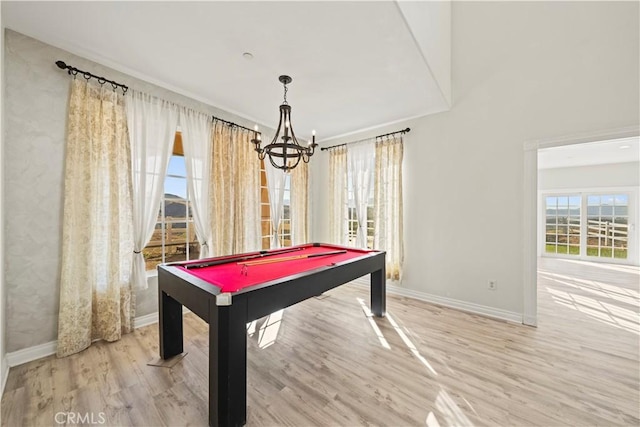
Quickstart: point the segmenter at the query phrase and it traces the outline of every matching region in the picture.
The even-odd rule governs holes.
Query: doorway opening
[[[538,263],[544,259],[564,259],[576,262],[604,262],[608,264],[640,266],[640,251],[638,247],[638,224],[640,176],[640,128],[634,127],[596,134],[529,142],[525,144],[524,168],[525,174],[524,211],[524,297],[523,324],[536,326],[538,321],[538,297],[537,293]]]

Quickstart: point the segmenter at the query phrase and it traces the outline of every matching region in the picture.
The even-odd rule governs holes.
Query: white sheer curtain
[[[128,141],[123,96],[110,88],[94,86],[79,78],[72,81],[68,115],[64,186],[64,201],[57,353],[60,358],[86,349],[96,338],[114,342],[124,333],[132,331],[136,297],[131,288],[131,268],[133,248],[130,147]]]
[[[276,248],[280,247],[280,241],[278,234],[279,226],[283,211],[283,205],[286,175],[283,170],[275,168],[270,162],[265,160],[264,162],[267,180],[267,186],[269,197],[272,232],[271,237],[271,248]]]
[[[308,243],[308,212],[309,206],[308,202],[309,184],[309,167],[307,163],[301,162],[291,172],[291,213],[292,243],[295,245]]]
[[[347,203],[348,198],[347,189],[347,151],[345,146],[340,146],[329,149],[329,230],[331,243],[343,245],[348,245],[348,235],[347,222],[348,218]]]
[[[211,171],[212,149],[212,137],[211,133],[212,123],[210,116],[182,107],[180,111],[180,121],[184,154],[185,158],[187,175],[187,182],[192,214],[194,219],[196,233],[200,246],[200,258],[208,258],[211,252],[209,247],[212,241],[212,230],[210,216],[210,189],[209,180]]]
[[[401,135],[380,140],[376,143],[375,166],[374,222],[375,236],[374,248],[386,251],[386,270],[387,278],[398,281],[402,279],[402,269],[404,257],[403,246],[403,207],[402,184],[403,140]]]
[[[349,174],[352,180],[354,194],[356,214],[358,221],[358,227],[356,237],[356,246],[362,248],[367,248],[367,207],[369,203],[369,197],[372,190],[375,152],[375,140],[371,140],[347,145],[347,155]]]
[[[161,99],[130,89],[127,93],[126,102],[132,167],[133,187],[134,255],[132,281],[135,287],[142,289],[147,289],[146,270],[142,251],[152,237],[157,220],[161,197],[163,193],[165,177],[177,127],[178,117],[178,111],[177,106]]]

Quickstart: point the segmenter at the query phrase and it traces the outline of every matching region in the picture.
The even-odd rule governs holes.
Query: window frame
[[[167,225],[170,224],[169,230],[171,230],[173,224],[185,223],[185,260],[194,260],[198,258],[190,258],[192,245],[198,245],[198,241],[195,232],[195,224],[193,216],[189,216],[190,198],[189,190],[186,173],[186,164],[185,167],[185,176],[171,174],[167,171],[164,178],[163,191],[160,199],[159,216],[156,221],[154,230],[158,229],[158,225],[162,231],[160,240],[161,256],[161,260],[159,264],[167,262],[167,249],[166,244]],[[165,210],[167,202],[174,199],[165,197],[165,186],[168,178],[184,179],[185,183],[185,214],[184,219],[180,218],[174,219],[167,221]],[[170,159],[175,156],[184,157],[181,132],[176,131]],[[153,276],[157,275],[157,265],[147,270],[147,259],[145,255],[145,268],[148,276]],[[177,247],[181,245],[171,244],[171,247]],[[156,242],[152,240],[148,243]],[[147,245],[143,250],[147,249]],[[159,247],[155,244],[154,247]]]
[[[538,191],[538,256],[545,257],[604,263],[630,265],[640,265],[639,254],[639,243],[640,237],[636,231],[640,212],[639,197],[639,191],[638,187],[625,186],[623,187],[579,188],[544,190]],[[588,237],[587,229],[588,225],[588,200],[590,196],[620,195],[621,194],[628,196],[627,219],[628,229],[627,252],[627,258],[607,257],[588,255],[587,247]],[[546,197],[566,196],[575,195],[581,198],[580,219],[581,225],[580,252],[577,256],[555,253],[547,253],[545,249],[546,219],[545,201]]]

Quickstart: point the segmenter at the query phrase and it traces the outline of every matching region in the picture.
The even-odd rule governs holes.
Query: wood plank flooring
[[[388,296],[388,316],[383,319],[365,317],[362,304],[368,305],[368,289],[354,285],[343,286],[328,293],[328,298],[309,300],[251,326],[248,348],[248,426],[345,426],[368,425],[393,426],[497,426],[537,426],[639,425],[639,268],[541,258],[539,266],[539,328],[533,328],[495,320],[400,297]],[[107,425],[112,426],[205,426],[207,422],[208,326],[194,315],[185,315],[185,348],[189,354],[172,369],[145,365],[158,355],[157,325],[141,328],[116,343],[98,343],[81,353],[60,360],[52,356],[11,369],[2,402],[1,426]],[[79,414],[85,419],[70,419],[68,413]]]

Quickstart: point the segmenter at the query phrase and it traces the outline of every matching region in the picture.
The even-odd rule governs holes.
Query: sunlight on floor
[[[608,270],[638,275],[640,275],[640,267],[636,266],[628,265],[624,265],[602,264],[589,261],[562,259],[561,262],[571,263],[588,266],[591,268],[598,268]]]
[[[426,419],[426,425],[429,427],[440,427],[440,424],[437,419],[435,415],[432,411],[430,411]]]
[[[544,278],[591,293],[599,297],[603,296],[609,298],[628,304],[637,305],[640,300],[640,292],[631,289],[627,289],[599,281],[580,279],[567,275],[545,271],[546,270],[539,269],[538,273]]]
[[[263,349],[268,347],[275,343],[276,341],[281,324],[284,310],[280,310],[268,315],[258,330],[258,344],[259,348]],[[247,333],[249,337],[253,337],[256,332],[258,320],[255,320],[247,324]]]
[[[594,319],[614,327],[623,329],[640,336],[640,319],[637,311],[640,306],[640,299],[636,291],[596,281],[576,278],[566,275],[539,270],[539,274],[542,279],[557,283],[584,293],[591,294],[593,297],[571,292],[560,290],[545,286],[546,290],[557,304],[576,310],[589,316]],[[605,302],[606,298],[612,302]]]
[[[273,313],[269,315],[264,323],[260,328],[258,335],[258,346],[262,349],[266,348],[275,343],[277,338],[278,332],[280,328],[284,311],[283,309]]]
[[[436,372],[426,359],[421,355],[412,341],[408,338],[404,332],[398,325],[390,314],[391,313],[387,313],[386,317],[394,328],[400,337],[417,359],[423,363],[434,375],[438,375]]]
[[[362,298],[356,298],[361,306],[371,326],[379,340],[382,346],[387,349],[391,348],[381,331],[373,319],[373,315],[367,306]]]
[[[426,366],[433,375],[438,375],[429,362],[422,356],[413,343],[401,328],[395,321],[388,311],[385,316],[396,331],[405,344],[418,360]],[[378,326],[373,319],[373,315],[362,298],[356,298],[363,310],[372,328],[380,341],[382,346],[387,349],[391,348]]]
[[[473,423],[469,419],[462,411],[451,397],[445,390],[441,389],[435,402],[437,408],[445,417],[447,425],[462,426],[473,426]]]

